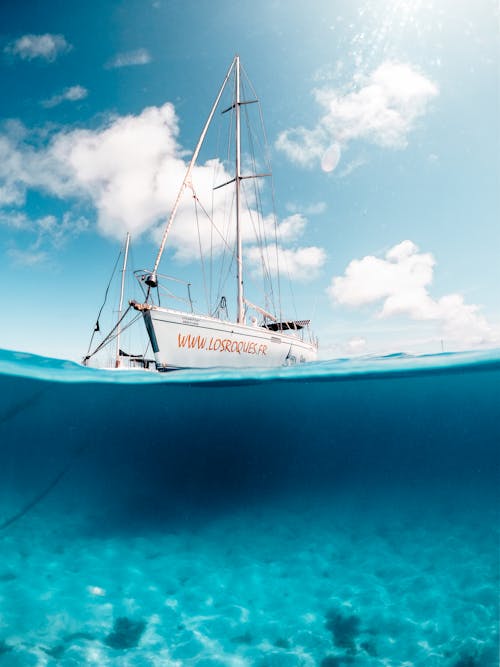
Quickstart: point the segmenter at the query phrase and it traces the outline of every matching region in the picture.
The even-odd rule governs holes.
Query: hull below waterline
[[[204,316],[195,315],[158,307],[153,307],[142,311],[158,369],[228,367],[235,368],[256,367],[269,368],[307,362],[316,360],[317,348],[295,336],[271,331],[261,327],[242,325]]]

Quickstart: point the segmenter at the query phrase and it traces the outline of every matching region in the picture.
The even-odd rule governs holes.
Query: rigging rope
[[[205,295],[206,304],[207,312],[210,312],[210,304],[208,295],[207,290],[207,284],[205,266],[205,262],[201,239],[199,220],[198,209],[198,204],[197,197],[194,191],[194,188],[192,188],[192,192],[195,205],[195,215],[197,230],[199,250],[202,268],[202,276]]]
[[[254,229],[257,244],[260,253],[264,286],[264,293],[265,305],[271,310],[276,311],[274,299],[274,289],[271,274],[271,265],[269,257],[269,250],[266,229],[264,222],[262,199],[260,190],[257,184],[257,179],[253,179],[253,190],[258,216],[258,222],[259,232],[257,232],[251,211],[250,205],[248,208]],[[254,172],[257,172],[257,161],[255,155],[254,138],[249,121],[247,108],[245,111],[245,116],[247,127],[248,143]],[[273,221],[276,228],[276,218],[273,210]],[[269,295],[266,291],[266,279],[268,285]],[[268,307],[268,298],[272,307]]]
[[[43,500],[60,481],[69,470],[80,455],[89,445],[90,441],[75,450],[71,458],[67,463],[50,482],[44,489],[37,494],[26,504],[14,514],[0,522],[0,530],[4,530],[19,520]],[[40,391],[14,407],[5,414],[0,421],[0,425],[11,419],[17,417],[19,413],[38,402],[43,393]]]
[[[225,243],[220,262],[220,269],[218,279],[217,292],[215,296],[217,301],[224,290],[235,260],[235,249]],[[229,122],[227,123],[226,132],[227,139],[226,144],[226,153],[224,162],[228,164],[234,151],[233,140],[235,133],[235,89],[233,88],[230,97],[232,111],[229,115]],[[231,195],[231,202],[229,206],[227,205],[229,197],[228,190],[224,189],[225,195],[225,204],[223,209],[226,213],[225,226],[225,232],[224,239],[228,238],[228,233],[231,226],[231,221],[235,199],[235,194],[234,189],[230,189]],[[226,260],[229,262],[225,271]],[[229,260],[227,254],[226,250],[229,250]]]
[[[217,233],[220,237],[224,245],[225,249],[227,248],[231,254],[233,261],[235,254],[235,250],[228,244],[226,239],[220,231],[212,218],[199,199],[193,187],[193,197],[195,201],[195,207],[198,206],[210,222],[213,228]],[[202,257],[202,263],[203,275],[205,291],[206,292],[205,270],[204,268],[202,252],[201,245],[200,246],[200,254]],[[198,211],[196,207],[197,225],[198,223]],[[219,292],[222,289],[221,282],[219,282]],[[209,304],[207,300],[208,312],[211,310]],[[222,270],[221,273],[222,276]]]
[[[121,249],[115,262],[111,276],[105,291],[104,299],[98,314],[95,326],[88,346],[86,359],[91,358],[88,356],[91,348],[94,337],[96,332],[100,331],[99,320],[107,300],[109,289],[113,279],[119,260],[122,254],[122,250]]]
[[[25,505],[17,512],[0,523],[0,530],[3,530],[10,526],[19,520],[38,504],[50,493],[66,474],[74,464],[76,460],[90,445],[92,441],[89,441],[77,449],[71,458],[67,463],[42,491],[36,495]]]
[[[112,337],[112,336],[132,307],[129,305],[124,313],[113,328],[106,337],[96,349],[92,353],[85,355],[83,362],[87,361],[92,357],[106,345],[117,337]],[[124,331],[134,322],[140,317],[140,314],[132,320],[122,331]]]
[[[276,211],[276,205],[274,183],[273,177],[271,175],[271,193],[272,207],[275,224],[275,242],[277,269],[278,308],[280,321],[283,319],[282,314],[281,291],[281,284],[278,242],[278,229]],[[266,164],[272,174],[270,166],[269,145],[261,106],[259,102],[258,106],[260,125],[262,129],[264,143],[268,150],[263,152],[266,160]],[[257,97],[256,93],[248,76],[242,66],[241,69],[254,96]],[[292,301],[295,311],[295,303],[293,291],[291,285],[290,274],[286,266]]]

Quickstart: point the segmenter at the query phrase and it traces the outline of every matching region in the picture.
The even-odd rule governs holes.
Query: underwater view
[[[493,667],[498,664],[499,585],[500,357],[494,352],[346,359],[275,370],[203,370],[158,374],[141,371],[104,371],[22,353],[0,352],[0,600],[0,667],[93,665],[230,667],[395,666]]]

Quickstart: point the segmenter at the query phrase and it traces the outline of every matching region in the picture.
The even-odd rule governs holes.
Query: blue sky
[[[499,90],[498,11],[494,0],[452,0],[320,1],[182,2],[168,0],[72,3],[48,2],[1,3],[0,76],[3,94],[0,115],[0,275],[4,305],[0,346],[78,360],[84,352],[109,274],[127,228],[133,235],[133,260],[137,268],[150,267],[156,254],[158,229],[167,216],[189,153],[193,148],[214,97],[234,54],[238,52],[261,101],[271,148],[278,220],[283,224],[283,250],[293,277],[298,317],[311,317],[324,356],[377,352],[434,351],[494,346],[500,344],[499,179]],[[182,215],[161,269],[201,283],[200,264],[194,261],[195,240],[182,225]]]

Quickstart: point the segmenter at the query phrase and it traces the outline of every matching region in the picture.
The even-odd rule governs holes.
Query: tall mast
[[[242,324],[244,321],[243,273],[242,256],[242,241],[240,225],[240,194],[241,172],[240,168],[241,152],[240,108],[240,60],[238,55],[235,59],[235,88],[236,137],[235,144],[236,149],[235,164],[235,193],[236,215],[236,251],[237,273],[237,323]]]
[[[158,285],[157,273],[168,235],[185,189],[190,183],[191,175],[207,132],[218,105],[225,87],[236,61],[233,61],[230,66],[204,127],[189,164],[183,181],[172,209],[166,226],[163,235],[152,272],[146,279],[146,283],[150,288]]]
[[[119,368],[121,364],[120,355],[120,322],[122,314],[123,301],[124,295],[124,287],[128,255],[130,239],[130,234],[131,233],[127,232],[124,253],[124,258],[122,267],[121,286],[119,305],[118,312],[118,325],[116,339],[116,350],[115,367]]]

